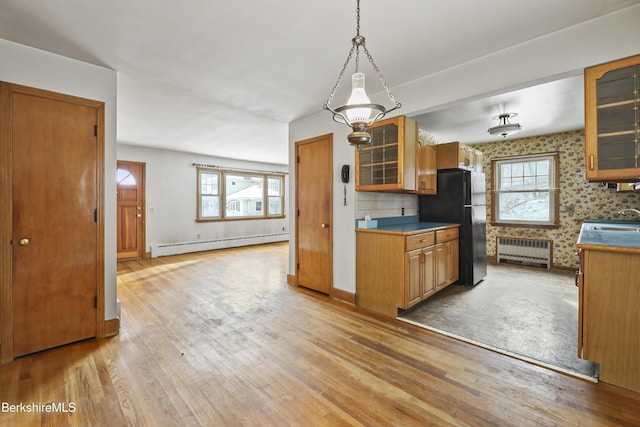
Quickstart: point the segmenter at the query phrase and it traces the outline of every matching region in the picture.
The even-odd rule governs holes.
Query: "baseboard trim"
[[[332,288],[330,292],[330,297],[333,299],[348,303],[354,306],[355,306],[355,294],[350,292],[346,291],[340,289]]]
[[[120,322],[118,318],[114,319],[104,321],[104,337],[109,337],[114,336],[119,334],[120,324]]]
[[[297,279],[295,275],[289,274],[287,276],[287,282],[290,286],[291,285],[297,286]]]

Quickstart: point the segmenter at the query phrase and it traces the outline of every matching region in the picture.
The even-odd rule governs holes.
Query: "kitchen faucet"
[[[633,213],[638,216],[640,216],[640,210],[631,208],[625,208],[627,209],[623,209],[618,212],[619,215],[626,215],[629,213]]]

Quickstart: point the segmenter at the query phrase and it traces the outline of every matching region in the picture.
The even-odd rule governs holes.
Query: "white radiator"
[[[497,260],[499,263],[504,262],[544,267],[548,269],[551,267],[551,241],[533,240],[518,238],[497,237]]]
[[[289,233],[276,233],[274,234],[225,238],[221,239],[209,240],[175,243],[171,243],[152,245],[151,250],[151,257],[155,257],[173,255],[196,252],[235,247],[277,242],[289,240]]]

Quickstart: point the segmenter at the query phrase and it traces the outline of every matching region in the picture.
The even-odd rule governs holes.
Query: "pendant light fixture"
[[[323,108],[331,112],[335,121],[346,124],[354,131],[348,135],[347,142],[357,147],[371,142],[371,135],[366,131],[368,127],[381,119],[388,113],[402,106],[396,101],[382,75],[365,45],[365,38],[360,35],[360,0],[357,0],[356,16],[357,15],[356,35],[352,40],[352,46],[334,87]],[[371,103],[365,88],[365,74],[359,71],[359,59],[360,49],[362,49],[386,92],[388,98],[393,103],[393,107],[387,110],[384,106]],[[355,53],[355,71],[352,77],[352,92],[345,105],[335,108],[331,108],[331,103],[340,85],[350,61]]]
[[[500,135],[506,138],[506,136],[519,132],[523,128],[519,123],[511,124],[509,121],[510,118],[517,116],[517,113],[504,113],[499,115],[491,118],[495,120],[499,120],[499,125],[495,126],[488,129],[488,133],[492,135]]]

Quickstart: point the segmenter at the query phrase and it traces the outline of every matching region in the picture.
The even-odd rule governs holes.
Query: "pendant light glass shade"
[[[352,92],[346,104],[347,106],[352,107],[359,105],[367,105],[372,103],[366,93],[365,84],[365,73],[354,73],[352,76]],[[357,123],[355,122],[367,123],[372,118],[371,116],[374,109],[365,107],[361,108],[350,108],[344,111],[349,123]]]

